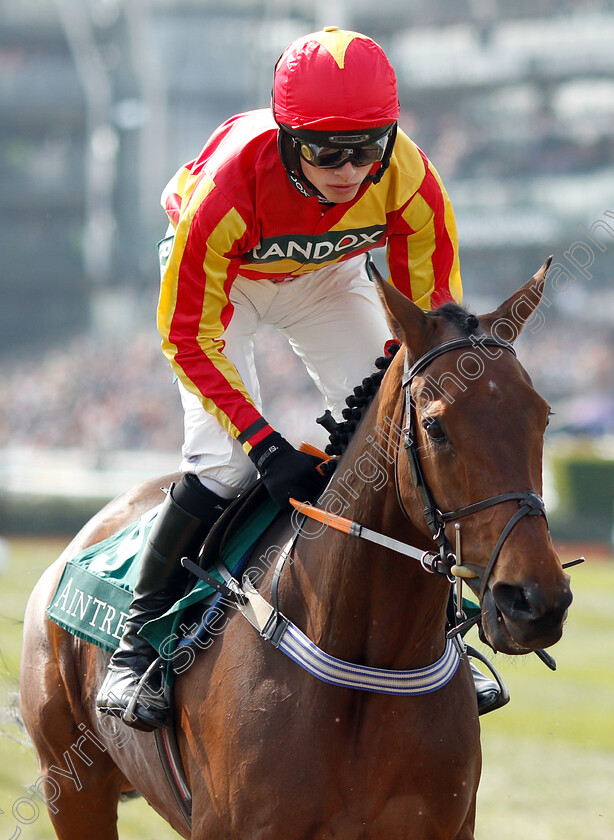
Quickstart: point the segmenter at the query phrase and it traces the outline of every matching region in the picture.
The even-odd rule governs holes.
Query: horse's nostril
[[[499,582],[492,587],[493,598],[499,610],[504,614],[516,621],[533,621],[547,618],[553,622],[562,621],[571,601],[571,594],[568,587],[559,590],[556,594],[550,592],[548,596],[543,595],[543,590],[537,585],[525,587]]]
[[[519,616],[523,613],[526,618],[531,617],[534,613],[534,608],[528,595],[529,591],[517,586],[509,584],[497,583],[493,588],[493,596],[498,608],[505,614]]]

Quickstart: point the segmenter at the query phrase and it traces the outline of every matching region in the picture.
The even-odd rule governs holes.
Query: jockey
[[[261,323],[270,324],[285,334],[338,420],[352,387],[369,374],[390,333],[367,269],[368,251],[386,244],[390,281],[425,311],[462,296],[455,222],[452,207],[436,170],[421,150],[398,127],[399,107],[395,74],[383,50],[369,37],[332,26],[294,41],[279,58],[273,77],[272,108],[235,115],[214,132],[197,158],[179,169],[161,197],[171,225],[159,248],[162,274],[158,316],[163,351],[177,376],[186,420],[181,481],[169,491],[148,540],[123,637],[97,699],[98,710],[122,716],[155,651],[136,633],[145,622],[162,614],[185,590],[186,574],[178,559],[197,550],[222,510],[260,475],[274,500],[285,509],[291,496],[301,501],[315,500],[322,483],[313,458],[297,450],[263,417],[253,349],[254,334]],[[169,711],[160,696],[137,702],[131,724],[143,730],[165,725]],[[497,685],[476,671],[480,701],[492,708],[499,694]]]

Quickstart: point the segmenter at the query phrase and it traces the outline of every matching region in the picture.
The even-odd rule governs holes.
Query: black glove
[[[324,479],[316,470],[319,460],[315,457],[298,451],[277,432],[273,432],[253,447],[248,455],[259,471],[272,498],[282,508],[289,508],[289,498],[293,497],[299,501],[315,501],[323,485]]]

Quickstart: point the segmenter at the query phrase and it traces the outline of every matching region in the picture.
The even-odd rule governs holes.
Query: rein
[[[392,694],[421,694],[433,692],[447,684],[453,676],[466,647],[458,633],[478,619],[471,619],[447,635],[444,652],[440,659],[425,668],[407,671],[397,671],[373,668],[340,660],[319,648],[279,610],[278,585],[285,564],[293,550],[300,530],[296,530],[292,538],[281,552],[271,582],[271,604],[257,591],[248,575],[244,576],[242,585],[230,575],[226,569],[220,570],[226,582],[217,588],[224,592],[261,636],[318,679],[342,687]],[[405,357],[402,382],[405,414],[405,423],[402,436],[414,483],[424,502],[424,514],[438,551],[422,551],[410,545],[367,528],[358,523],[309,504],[290,499],[291,504],[302,514],[350,535],[376,543],[418,560],[426,571],[443,575],[460,585],[463,578],[477,578],[478,574],[462,564],[457,524],[457,550],[455,554],[445,534],[446,524],[503,502],[518,500],[519,508],[510,518],[500,534],[482,578],[479,595],[481,599],[503,544],[514,527],[526,515],[546,516],[543,500],[533,491],[502,493],[449,512],[439,510],[425,480],[418,453],[416,431],[416,405],[410,389],[415,376],[422,371],[437,357],[453,350],[475,347],[476,343],[468,337],[446,342],[428,351],[409,368]],[[516,355],[511,344],[492,336],[481,337],[478,343],[499,347]],[[411,519],[402,501],[398,479],[397,460],[395,466],[395,487],[400,508],[406,518]],[[207,574],[193,563],[189,567],[197,577],[207,578]]]
[[[546,516],[545,506],[542,497],[533,490],[502,493],[448,512],[442,512],[437,506],[424,477],[418,452],[416,429],[416,404],[411,392],[411,386],[416,375],[421,372],[436,358],[450,351],[483,345],[501,347],[516,356],[514,348],[510,343],[492,336],[484,336],[477,342],[468,337],[449,341],[431,349],[409,367],[405,356],[402,383],[404,395],[405,424],[401,433],[415,486],[420,491],[424,504],[424,516],[439,551],[422,551],[408,544],[367,528],[359,523],[309,504],[290,499],[291,504],[301,514],[351,536],[368,540],[419,561],[427,572],[439,574],[457,585],[457,619],[465,618],[462,608],[462,580],[479,578],[478,573],[462,564],[459,520],[501,503],[517,500],[519,505],[502,530],[483,573],[478,596],[481,601],[503,545],[516,524],[525,516]],[[481,619],[479,614],[458,624],[447,633],[448,638],[455,638]],[[396,494],[399,506],[406,519],[412,521],[402,501],[396,461],[394,473]],[[445,533],[445,525],[451,522],[456,522],[456,549],[454,552]],[[544,651],[536,649],[535,653],[553,670],[556,666],[553,659]],[[563,569],[583,562],[584,557],[564,564]]]
[[[384,669],[348,662],[333,656],[320,648],[279,610],[278,585],[284,565],[290,558],[300,531],[296,530],[279,555],[271,584],[271,604],[257,591],[248,574],[244,575],[242,585],[225,569],[226,584],[222,586],[230,595],[229,599],[239,611],[263,638],[313,676],[335,686],[384,694],[408,696],[432,693],[447,685],[456,673],[460,660],[466,649],[461,638],[446,638],[444,650],[439,659],[427,666],[418,669],[400,670]],[[182,564],[198,577],[209,582],[210,575],[186,558],[182,558]]]
[[[409,462],[414,485],[420,491],[424,505],[424,515],[431,534],[438,547],[438,551],[423,551],[367,528],[363,525],[309,504],[290,500],[297,510],[310,518],[355,537],[366,539],[418,560],[426,571],[447,577],[452,582],[461,579],[477,578],[478,574],[462,564],[459,539],[455,553],[445,533],[445,525],[498,504],[515,500],[519,501],[519,508],[510,518],[498,538],[482,577],[479,595],[481,599],[505,541],[517,523],[526,515],[546,517],[544,502],[540,495],[532,491],[502,493],[448,512],[443,512],[438,508],[424,476],[418,452],[416,429],[416,405],[411,390],[414,378],[439,356],[457,349],[474,348],[476,344],[499,347],[516,355],[513,346],[508,342],[493,336],[483,336],[477,342],[468,337],[448,341],[429,350],[409,368],[405,355],[403,382],[405,423],[401,435]],[[412,521],[401,499],[398,471],[395,467],[394,477],[398,504],[406,519]]]

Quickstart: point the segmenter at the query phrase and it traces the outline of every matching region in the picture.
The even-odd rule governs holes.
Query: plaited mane
[[[329,433],[329,443],[324,450],[328,456],[339,456],[344,453],[359,423],[380,387],[382,379],[392,360],[400,348],[400,344],[391,341],[386,350],[386,355],[379,358],[375,361],[376,371],[362,381],[345,400],[347,406],[342,410],[343,422],[335,422],[329,410],[317,420]],[[330,476],[338,463],[334,459],[323,466],[324,471]]]
[[[394,357],[400,348],[400,344],[392,341],[387,348],[386,355],[375,360],[376,371],[361,382],[345,400],[347,407],[342,410],[343,422],[335,422],[329,410],[317,420],[329,433],[329,443],[324,450],[328,456],[339,456],[344,453],[359,423],[379,388],[384,375]],[[465,334],[469,335],[475,333],[479,326],[478,318],[463,307],[455,303],[446,303],[433,312],[426,313],[430,317],[443,317]],[[337,461],[333,460],[324,465],[323,469],[330,475],[337,465]]]

